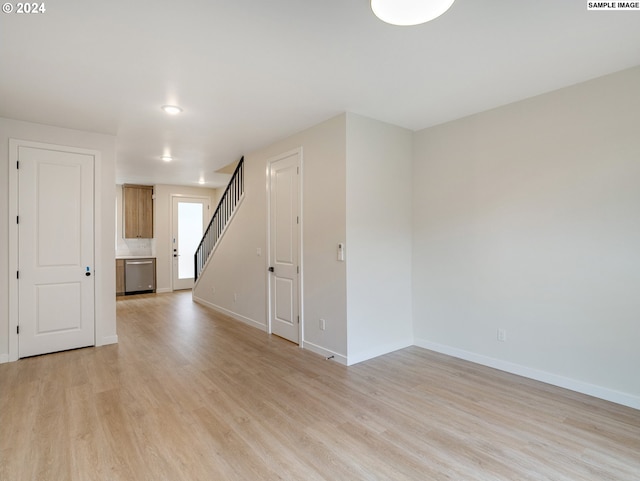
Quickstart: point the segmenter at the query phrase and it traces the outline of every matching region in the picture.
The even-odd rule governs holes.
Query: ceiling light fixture
[[[174,159],[170,156],[168,155],[163,155],[162,157],[161,155],[161,160],[165,161],[166,162],[170,162]]]
[[[405,26],[409,26],[421,24],[427,22],[436,18],[443,14],[451,7],[455,0],[371,0],[371,8],[375,15],[381,20],[392,25]]]
[[[205,180],[201,178],[198,182],[198,184],[205,184]]]
[[[161,108],[164,112],[170,115],[175,115],[180,113],[184,110],[183,109],[177,106],[173,105],[163,105]]]

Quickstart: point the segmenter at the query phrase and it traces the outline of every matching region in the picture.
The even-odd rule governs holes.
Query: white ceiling
[[[117,135],[117,182],[194,184],[202,175],[211,187],[228,179],[213,172],[251,151],[345,111],[349,111],[417,130],[640,64],[640,11],[588,11],[584,0],[458,0],[444,16],[418,27],[395,27],[380,22],[371,12],[368,0],[110,0],[45,0],[46,13],[28,15],[0,14],[0,116]],[[172,118],[160,111],[161,104],[179,104],[185,112]],[[177,159],[165,164],[159,158],[166,151]]]

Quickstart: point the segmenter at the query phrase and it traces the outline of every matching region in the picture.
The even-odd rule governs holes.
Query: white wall
[[[346,363],[347,348],[346,335],[346,264],[336,260],[335,245],[346,240],[345,199],[345,146],[346,115],[340,115],[321,124],[245,156],[245,197],[210,264],[197,285],[194,294],[197,299],[258,327],[266,330],[267,318],[266,306],[267,286],[267,211],[266,172],[268,159],[302,146],[303,206],[302,218],[303,230],[303,260],[302,265],[304,280],[302,321],[303,325],[303,346],[326,355],[335,355],[337,360]],[[326,331],[319,331],[318,318],[326,319]],[[262,257],[255,253],[259,247],[262,251]],[[238,296],[237,301],[232,300],[235,292]]]
[[[267,330],[267,206],[266,175],[269,158],[302,147],[303,207],[303,346],[324,355],[334,355],[337,361],[350,364],[413,344],[411,308],[411,185],[412,133],[404,129],[352,114],[344,114],[268,147],[245,156],[245,198],[195,291],[197,299],[261,329]],[[337,260],[337,243],[346,243],[346,263]],[[319,319],[325,319],[326,330],[319,330]],[[258,248],[262,250],[263,256],[255,255]]]
[[[346,241],[348,344],[348,363],[351,364],[412,345],[413,337],[411,296],[412,232],[412,201],[411,188],[412,166],[412,131],[349,113],[347,117],[346,208],[347,237]]]
[[[171,225],[172,213],[171,196],[206,197],[210,198],[208,217],[209,219],[217,207],[221,189],[210,189],[202,187],[191,187],[180,185],[169,185],[159,184],[154,186],[153,193],[154,197],[153,204],[153,239],[126,239],[122,238],[123,226],[122,195],[122,186],[116,184],[116,256],[152,256],[156,258],[156,292],[171,292],[172,288],[171,274],[172,270],[171,243]]]
[[[214,252],[213,257],[199,279],[194,290],[194,299],[212,306],[247,323],[263,330],[267,329],[267,321],[265,308],[266,272],[267,267],[266,234],[266,223],[264,217],[266,212],[264,168],[257,162],[250,161],[249,156],[245,155],[244,173],[245,197],[238,207],[232,220]],[[260,247],[262,255],[258,256],[256,251]]]
[[[170,292],[172,288],[172,249],[171,242],[172,236],[171,232],[172,212],[172,196],[210,197],[210,201],[207,219],[211,217],[217,205],[219,194],[217,189],[159,184],[154,186],[154,238],[152,242],[153,253],[156,257],[157,292]]]
[[[154,186],[154,239],[123,239],[122,185],[116,185],[116,256],[123,256],[135,255],[140,256],[156,256],[156,292],[170,292],[172,288],[172,250],[171,243],[172,196],[206,197],[210,199],[207,219],[209,219],[215,210],[221,193],[225,189],[212,189],[208,188],[158,184]]]
[[[415,336],[421,345],[640,408],[640,152],[640,68],[636,68],[415,133],[413,184],[413,301]],[[507,342],[497,342],[496,328],[507,330]]]
[[[101,151],[101,161],[95,174],[98,181],[95,192],[98,212],[95,220],[98,227],[99,235],[96,239],[96,296],[95,300],[96,320],[96,341],[98,345],[117,342],[115,311],[115,301],[114,230],[115,221],[113,200],[115,196],[115,138],[112,136],[72,130],[2,118],[0,118],[0,202],[0,232],[0,272],[4,274],[0,276],[0,362],[8,360],[9,332],[8,289],[8,262],[8,233],[10,220],[8,216],[9,192],[9,169],[8,142],[10,138],[62,145]]]

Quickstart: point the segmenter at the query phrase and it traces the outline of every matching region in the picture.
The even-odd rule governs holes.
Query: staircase
[[[211,254],[219,241],[236,209],[243,197],[244,193],[244,157],[242,157],[237,166],[221,198],[201,241],[194,255],[194,280],[197,280],[204,268]]]

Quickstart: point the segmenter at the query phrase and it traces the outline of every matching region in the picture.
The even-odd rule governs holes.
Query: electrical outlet
[[[497,340],[501,342],[505,342],[507,339],[507,335],[506,330],[502,328],[498,328],[497,333]]]
[[[323,331],[326,329],[326,324],[325,319],[319,319],[319,329]]]

